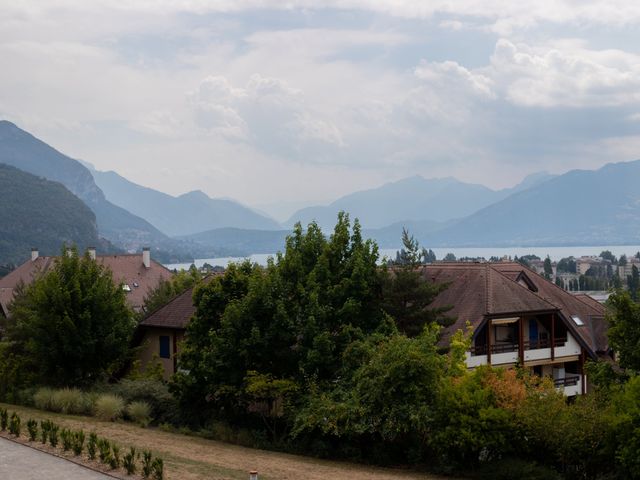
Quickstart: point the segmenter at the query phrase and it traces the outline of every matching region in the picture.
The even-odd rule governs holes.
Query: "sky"
[[[342,195],[416,174],[429,178],[451,176],[497,189],[514,185],[528,174],[544,170],[554,173],[640,158],[640,2],[615,0],[342,0],[313,1],[309,0],[0,0],[0,117],[11,121],[68,155],[92,163],[98,170],[113,170],[137,183],[175,195],[198,189],[213,197],[232,198],[282,218],[299,206],[332,201]]]

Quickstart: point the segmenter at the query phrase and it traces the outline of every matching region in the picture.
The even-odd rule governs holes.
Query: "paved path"
[[[111,477],[95,472],[76,464],[23,445],[18,444],[0,437],[0,479],[23,480],[102,480],[113,479]]]

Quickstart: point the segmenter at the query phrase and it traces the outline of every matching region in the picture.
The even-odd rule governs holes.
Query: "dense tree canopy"
[[[87,385],[108,377],[122,366],[129,353],[130,342],[135,326],[132,313],[126,303],[125,293],[120,285],[114,284],[110,271],[96,263],[88,254],[80,258],[75,248],[68,251],[65,248],[52,269],[22,288],[11,305],[2,347],[4,352],[16,361],[12,364],[2,366],[11,370],[23,380],[29,379],[39,383],[59,385]]]

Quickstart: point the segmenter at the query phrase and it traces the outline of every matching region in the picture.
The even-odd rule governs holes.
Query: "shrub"
[[[59,426],[53,423],[50,424],[49,433],[49,441],[51,446],[55,448],[57,446],[58,442],[58,438]]]
[[[34,441],[37,439],[38,433],[38,425],[37,421],[33,419],[29,419],[27,422],[27,428],[29,436],[29,441]]]
[[[119,468],[120,464],[120,449],[116,444],[112,444],[112,454],[109,463],[111,469],[115,469]]]
[[[98,397],[95,406],[95,416],[102,420],[114,421],[122,416],[124,408],[124,401],[121,396],[110,394],[103,394]]]
[[[109,441],[103,438],[97,440],[98,453],[100,461],[105,464],[109,464],[111,461],[111,445]]]
[[[143,453],[142,468],[142,473],[144,478],[149,478],[151,475],[153,470],[152,463],[152,453],[149,451],[144,451]]]
[[[4,432],[7,428],[8,424],[8,413],[6,409],[2,408],[0,408],[0,430]]]
[[[75,414],[85,413],[87,408],[83,392],[76,388],[62,388],[64,389],[54,390],[51,398],[51,409],[57,412]]]
[[[14,412],[11,416],[9,424],[9,433],[12,434],[17,437],[20,436],[21,428],[21,420],[19,416],[18,416],[16,412]]]
[[[49,434],[51,427],[51,422],[48,420],[43,420],[40,422],[41,430],[41,434],[40,438],[42,444],[46,444],[49,436]]]
[[[153,462],[152,463],[152,468],[153,476],[154,480],[163,480],[164,478],[163,465],[163,460],[160,458],[155,458]]]
[[[85,438],[85,434],[83,430],[80,430],[73,433],[73,437],[72,448],[75,455],[81,455],[82,451],[84,447]]]
[[[53,400],[54,390],[50,388],[39,388],[35,393],[33,397],[33,402],[36,409],[51,411],[53,408]]]
[[[95,432],[91,432],[88,439],[87,448],[89,459],[93,460],[96,458],[97,446],[98,438],[96,433]]]
[[[126,411],[127,417],[134,422],[141,426],[146,427],[150,423],[150,419],[151,407],[147,402],[143,401],[133,401],[127,406]]]
[[[110,391],[124,398],[127,403],[131,403],[135,401],[143,401],[149,404],[151,408],[150,417],[155,421],[159,423],[167,423],[176,424],[180,423],[179,410],[175,397],[169,391],[168,386],[157,380],[144,379],[138,380],[124,379],[117,384],[110,387]]]
[[[549,468],[530,462],[513,458],[507,458],[499,461],[487,463],[480,468],[477,473],[480,480],[510,480],[514,479],[525,480],[561,480],[561,475]]]
[[[136,470],[136,465],[137,453],[135,448],[131,447],[129,452],[123,456],[123,466],[127,474],[130,475],[135,474]]]
[[[63,428],[60,433],[60,437],[62,441],[62,446],[64,451],[69,451],[72,447],[73,439],[73,435],[70,429]]]

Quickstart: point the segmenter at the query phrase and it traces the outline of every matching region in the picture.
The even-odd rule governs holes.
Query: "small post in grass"
[[[249,472],[249,480],[258,480],[258,472],[255,470],[253,470]]]

